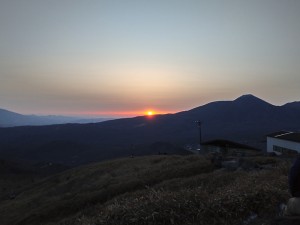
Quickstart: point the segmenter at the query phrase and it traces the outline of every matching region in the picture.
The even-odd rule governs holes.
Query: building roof
[[[285,133],[276,135],[270,136],[272,135],[268,135],[268,137],[278,138],[279,139],[286,140],[294,142],[296,142],[300,143],[300,133],[298,132],[287,132]]]
[[[278,131],[267,135],[267,137],[271,137],[276,138],[276,137],[290,133],[294,133],[290,131]]]
[[[231,141],[227,140],[219,139],[215,139],[217,140],[213,140],[202,143],[201,145],[209,145],[223,147],[237,148],[242,149],[257,150],[259,150],[255,148],[250,146],[246,145]]]

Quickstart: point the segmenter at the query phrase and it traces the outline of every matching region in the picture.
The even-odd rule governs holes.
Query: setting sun
[[[150,116],[154,115],[154,112],[152,111],[147,111],[147,115]]]

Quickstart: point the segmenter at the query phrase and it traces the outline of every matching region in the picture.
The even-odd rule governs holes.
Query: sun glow
[[[152,111],[148,111],[145,113],[149,116],[155,115],[154,114],[154,112]]]
[[[152,109],[151,108],[146,109],[148,108],[140,110],[124,111],[90,111],[72,112],[68,112],[70,111],[62,112],[66,115],[75,116],[86,116],[90,117],[107,118],[128,118],[140,116],[145,116],[152,117],[165,114],[172,114],[178,112],[169,110],[168,111],[164,110]]]

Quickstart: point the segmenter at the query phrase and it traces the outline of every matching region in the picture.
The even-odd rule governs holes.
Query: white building
[[[287,154],[288,155],[293,154],[300,153],[300,133],[294,132],[280,131],[282,132],[278,132],[268,135],[267,138],[267,152],[273,152],[279,155],[283,154]]]

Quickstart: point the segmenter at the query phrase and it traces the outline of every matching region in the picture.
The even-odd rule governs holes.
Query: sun
[[[154,112],[152,111],[148,111],[145,113],[149,116],[155,115],[154,114]]]

